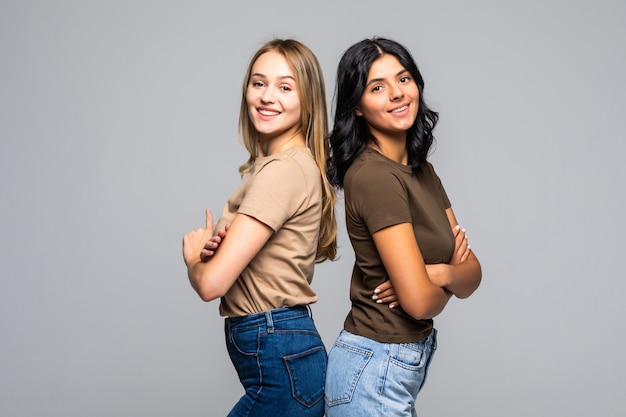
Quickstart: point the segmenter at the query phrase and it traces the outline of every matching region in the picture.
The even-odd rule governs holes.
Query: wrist
[[[190,271],[196,267],[201,261],[200,254],[193,254],[184,257],[184,261],[187,267]]]

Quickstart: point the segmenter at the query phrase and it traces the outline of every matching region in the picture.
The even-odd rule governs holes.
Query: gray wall
[[[485,271],[482,286],[469,300],[453,300],[437,320],[441,343],[417,407],[423,416],[618,416],[626,414],[624,338],[624,208],[625,173],[620,165],[625,149],[626,2],[620,1],[430,1],[396,2],[368,1],[300,2],[269,0],[261,2],[142,1],[0,1],[0,416],[223,416],[242,392],[225,350],[216,302],[202,303],[189,286],[181,256],[181,234],[203,224],[205,207],[218,211],[239,182],[237,166],[247,158],[236,132],[241,81],[248,59],[262,42],[274,36],[295,37],[310,46],[323,64],[331,102],[338,56],[352,43],[375,34],[395,38],[411,49],[426,79],[426,97],[441,114],[433,160]],[[348,309],[348,288],[352,257],[341,221],[341,260],[318,267],[313,285],[321,297],[313,312],[329,349]]]

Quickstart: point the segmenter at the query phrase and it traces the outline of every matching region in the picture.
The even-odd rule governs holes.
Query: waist
[[[247,327],[265,325],[273,328],[275,323],[287,320],[291,320],[306,317],[312,318],[312,313],[309,304],[306,305],[302,305],[272,309],[264,312],[256,313],[241,317],[225,318],[225,324],[232,329],[242,327]]]
[[[365,337],[381,343],[409,343],[418,342],[426,339],[433,329],[433,319],[416,320],[400,309],[390,309],[386,306],[381,304],[371,308],[357,308],[353,307],[348,314],[344,322],[344,329],[353,334]]]

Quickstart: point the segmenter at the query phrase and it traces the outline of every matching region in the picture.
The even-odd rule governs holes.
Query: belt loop
[[[227,318],[225,319],[226,329],[227,339],[228,343],[232,343],[231,321],[230,319],[231,318]]]
[[[310,318],[313,318],[312,311],[312,310],[309,304],[306,304],[306,309],[307,307],[308,314]]]
[[[265,313],[268,330],[268,333],[273,333],[274,331],[274,324],[272,319],[272,315],[271,311],[266,311]]]

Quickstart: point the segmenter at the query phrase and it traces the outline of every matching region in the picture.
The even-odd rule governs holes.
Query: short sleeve
[[[436,182],[437,188],[444,208],[447,209],[451,207],[451,203],[445,190],[441,180],[436,173],[432,164],[428,163],[426,167],[431,173],[432,176]]]
[[[292,158],[282,158],[269,161],[255,174],[239,208],[238,212],[253,217],[277,231],[284,223],[296,213],[309,194],[309,187],[301,167]]]
[[[384,169],[365,169],[361,168],[351,177],[349,186],[344,187],[346,191],[346,206],[347,214],[361,219],[365,224],[370,234],[392,225],[411,222],[411,214],[406,190],[399,178],[394,173]]]

